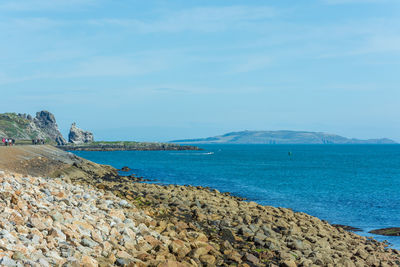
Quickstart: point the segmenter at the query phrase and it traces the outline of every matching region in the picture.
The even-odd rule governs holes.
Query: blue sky
[[[400,0],[386,0],[234,1],[208,1],[60,0],[1,0],[0,5],[0,112],[24,112],[34,114],[37,110],[47,109],[55,114],[62,132],[66,134],[72,121],[76,121],[79,127],[93,131],[97,140],[132,140],[165,141],[174,139],[210,136],[238,130],[277,130],[282,129],[332,132],[349,137],[367,138],[386,137],[400,140]]]

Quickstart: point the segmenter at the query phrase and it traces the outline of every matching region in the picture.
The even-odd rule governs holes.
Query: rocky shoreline
[[[265,206],[207,188],[188,186],[165,185],[141,183],[133,176],[120,176],[114,168],[93,163],[71,155],[70,161],[66,161],[57,169],[43,168],[36,171],[47,171],[41,175],[55,178],[39,178],[7,172],[0,172],[0,200],[2,211],[0,218],[0,265],[8,266],[80,266],[287,266],[400,266],[400,251],[388,248],[387,244],[346,231],[310,215],[294,212],[288,209]],[[43,164],[55,163],[54,159],[48,158]],[[69,153],[60,152],[61,159]]]
[[[216,190],[201,187],[151,184],[133,182],[131,177],[118,177],[99,182],[89,182],[99,188],[113,193],[130,201],[146,211],[157,219],[157,229],[168,236],[180,236],[187,241],[187,232],[194,231],[204,234],[212,248],[209,252],[214,257],[208,257],[211,262],[203,262],[198,258],[197,265],[214,264],[218,266],[240,265],[245,266],[400,266],[400,251],[387,248],[387,244],[346,231],[340,227],[335,227],[315,217],[302,213],[296,213],[288,209],[263,206],[232,196],[228,193],[221,193]],[[177,260],[191,259],[190,253],[184,257]]]

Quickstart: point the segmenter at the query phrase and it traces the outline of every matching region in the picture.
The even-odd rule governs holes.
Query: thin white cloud
[[[44,17],[26,17],[24,18],[16,18],[6,19],[0,20],[0,29],[4,32],[27,31],[27,32],[45,30],[62,26],[69,24],[65,21],[52,19]]]
[[[0,4],[0,10],[7,11],[34,11],[57,10],[62,10],[66,8],[74,8],[91,5],[93,5],[97,2],[93,0],[19,0],[17,1],[14,0],[10,1],[3,1]]]
[[[371,53],[379,53],[396,52],[400,52],[400,36],[398,35],[383,35],[385,36],[375,35],[377,36],[372,36],[366,43],[364,47],[362,47],[357,51],[356,52],[360,54]]]
[[[106,26],[118,26],[145,33],[160,32],[177,32],[194,30],[192,31],[214,32],[241,25],[241,23],[250,22],[255,22],[261,20],[273,18],[279,15],[278,10],[267,6],[259,6],[255,7],[251,6],[231,6],[227,7],[210,7],[192,8],[170,13],[152,21],[146,21],[134,19],[108,18],[102,19],[90,20],[89,23],[93,25]]]
[[[316,55],[320,58],[327,58],[373,54],[381,53],[392,54],[394,55],[400,51],[400,20],[389,18],[374,19],[362,20],[338,23],[339,24],[324,26],[319,26],[313,33],[313,39],[317,39],[319,36],[320,49],[316,49]],[[329,31],[329,35],[324,34]]]
[[[139,55],[102,56],[92,57],[87,59],[83,59],[66,68],[65,70],[61,71],[57,69],[43,68],[39,70],[34,70],[37,72],[24,75],[14,75],[3,72],[0,72],[0,84],[6,84],[23,82],[31,80],[50,79],[80,78],[83,77],[114,77],[137,76],[144,75],[162,70],[168,67],[170,62],[167,58],[157,54],[144,53]]]
[[[376,91],[380,91],[378,90],[383,88],[379,85],[371,83],[337,83],[339,84],[334,84],[328,85],[320,89],[324,91],[330,90],[336,92],[341,91],[350,91],[357,92]]]
[[[323,2],[330,5],[334,5],[349,4],[365,4],[372,3],[381,4],[390,3],[394,3],[399,2],[396,0],[322,0],[322,2]]]
[[[267,67],[271,65],[272,61],[270,56],[268,55],[260,54],[262,55],[252,55],[242,58],[236,59],[238,60],[232,63],[231,61],[231,66],[229,70],[228,71],[229,74],[236,74],[250,72],[255,71],[266,68]]]
[[[91,59],[87,61],[82,62],[76,66],[76,69],[65,75],[76,77],[103,76],[121,76],[142,75],[150,73],[157,71],[162,70],[165,66],[164,62],[158,58],[151,57],[147,58],[126,58],[123,56],[119,56],[115,57],[96,57]]]

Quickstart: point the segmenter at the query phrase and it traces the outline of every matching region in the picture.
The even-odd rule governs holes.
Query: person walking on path
[[[2,142],[5,146],[6,145],[5,140],[5,138],[2,138]]]

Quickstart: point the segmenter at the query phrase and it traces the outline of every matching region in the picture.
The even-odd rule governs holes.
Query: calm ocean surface
[[[336,224],[342,224],[360,228],[364,230],[361,235],[372,236],[368,231],[374,229],[388,227],[400,227],[400,145],[200,145],[205,151],[130,151],[98,152],[76,151],[75,154],[101,164],[108,164],[118,168],[128,166],[133,169],[133,173],[146,178],[157,179],[158,183],[208,186],[223,191],[228,191],[234,194],[265,205],[290,208],[296,211],[304,212]],[[389,237],[373,236],[379,240],[388,240],[396,248],[400,248],[400,237]]]

